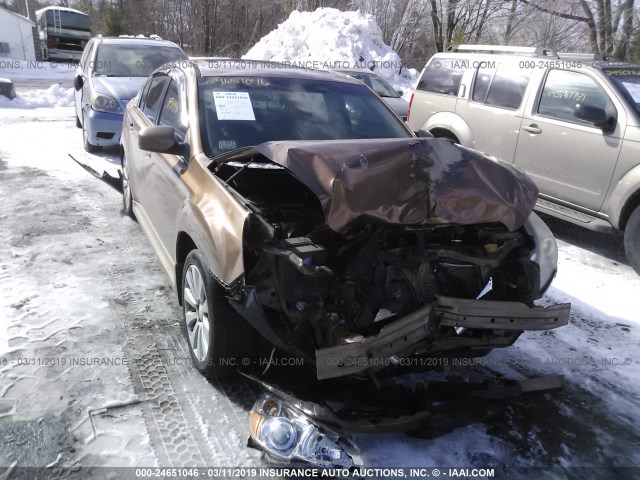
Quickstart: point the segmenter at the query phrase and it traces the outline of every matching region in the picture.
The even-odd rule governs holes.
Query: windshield
[[[638,115],[640,115],[640,67],[633,67],[629,68],[619,68],[605,69],[605,73],[612,79],[613,83],[635,110]]]
[[[129,45],[121,43],[115,44],[104,44],[99,47],[96,57],[94,75],[100,75],[118,77],[147,77],[157,68],[167,62],[187,59],[186,55],[177,47],[148,45]]]
[[[91,25],[89,16],[85,14],[63,10],[59,10],[61,28],[67,29],[78,30],[89,32]],[[54,10],[48,10],[46,14],[48,27],[52,27],[55,25],[54,18]]]
[[[366,72],[342,71],[342,72],[362,82],[376,92],[380,97],[389,97],[398,98],[399,95],[388,82],[378,75]]]
[[[199,95],[203,143],[208,156],[215,156],[237,148],[255,145],[269,141],[290,140],[319,140],[412,137],[399,119],[387,109],[383,102],[362,85],[328,81],[282,78],[258,77],[204,77],[199,80]]]

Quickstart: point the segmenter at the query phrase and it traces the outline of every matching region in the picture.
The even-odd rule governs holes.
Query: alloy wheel
[[[195,265],[190,265],[187,270],[185,277],[185,283],[183,292],[184,310],[184,320],[186,324],[189,342],[194,355],[199,362],[203,362],[208,354],[209,346],[209,331],[210,327],[208,305],[204,281],[200,271]]]

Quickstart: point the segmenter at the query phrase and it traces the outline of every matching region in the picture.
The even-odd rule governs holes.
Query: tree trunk
[[[517,5],[517,0],[512,0],[509,14],[508,16],[506,28],[504,36],[503,44],[506,45],[508,44],[511,38],[513,31],[513,23],[515,16]]]
[[[441,53],[444,49],[444,41],[442,31],[442,24],[440,20],[438,15],[437,4],[436,0],[431,0],[431,16],[433,27],[436,50]]]

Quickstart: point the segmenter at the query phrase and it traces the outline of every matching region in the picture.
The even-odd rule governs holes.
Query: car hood
[[[387,105],[389,105],[396,115],[402,117],[406,117],[409,105],[407,101],[400,97],[381,97]]]
[[[126,106],[129,100],[135,96],[148,77],[99,77],[93,76],[92,80],[95,91],[114,98],[120,102],[122,107]]]
[[[316,195],[320,201],[329,227],[339,233],[345,232],[351,223],[361,221],[391,224],[416,225],[501,223],[511,231],[518,229],[526,221],[533,209],[539,191],[531,179],[511,165],[441,139],[405,138],[401,139],[268,142],[217,158],[216,162],[242,158],[248,159],[257,152],[285,168]]]

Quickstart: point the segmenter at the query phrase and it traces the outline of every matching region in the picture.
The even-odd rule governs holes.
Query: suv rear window
[[[479,68],[475,79],[472,95],[472,101],[484,104],[514,110],[518,109],[522,102],[531,75],[531,71],[501,65],[498,70],[486,68]]]
[[[438,59],[431,61],[425,70],[416,88],[420,90],[457,96],[465,67],[464,61],[455,59]]]

